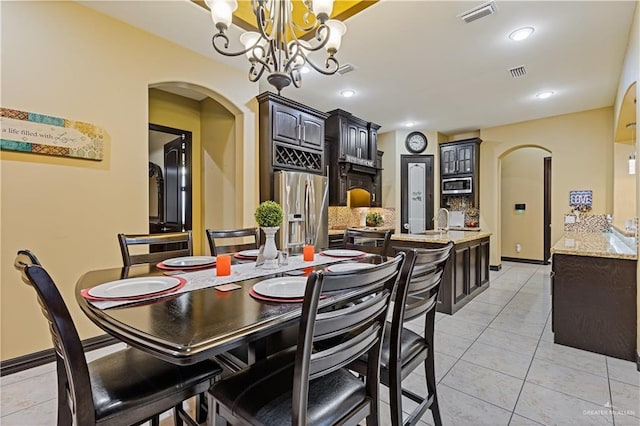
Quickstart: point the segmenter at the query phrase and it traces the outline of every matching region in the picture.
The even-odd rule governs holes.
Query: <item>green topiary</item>
[[[281,225],[283,218],[283,212],[281,207],[278,203],[268,200],[270,201],[265,201],[258,206],[255,212],[255,217],[256,221],[260,227],[277,227]]]

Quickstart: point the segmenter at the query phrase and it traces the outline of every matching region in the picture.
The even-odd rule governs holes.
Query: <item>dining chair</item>
[[[395,288],[405,256],[402,252],[396,257],[382,264],[349,272],[312,272],[307,279],[296,347],[268,357],[213,385],[210,391],[210,404],[215,414],[208,418],[213,423],[280,425],[286,424],[303,425],[356,424],[365,418],[370,426],[379,424],[379,397],[378,392],[380,348],[390,297]],[[344,367],[363,354],[368,354],[366,381],[362,381]],[[323,303],[321,293],[329,291],[345,291],[345,303],[337,304]],[[362,303],[346,303],[351,300],[361,299],[367,296]]]
[[[212,257],[221,254],[259,248],[260,240],[259,230],[256,226],[252,228],[221,230],[206,229],[206,233],[208,240]],[[216,239],[242,238],[243,237],[252,237],[253,241],[244,243],[223,245],[216,244]]]
[[[391,230],[368,230],[352,228],[346,228],[344,234],[343,248],[348,249],[355,249],[382,256],[387,256],[392,232]]]
[[[428,409],[431,409],[435,425],[442,425],[437,398],[434,359],[434,335],[435,315],[439,289],[445,267],[453,246],[451,242],[441,248],[429,249],[417,249],[393,248],[395,253],[405,252],[407,257],[401,274],[395,296],[390,324],[385,329],[381,354],[381,383],[389,387],[392,426],[416,424]],[[402,382],[420,363],[424,365],[427,389],[425,398],[401,386]],[[402,326],[407,322],[420,317],[424,318],[424,333],[422,335]],[[403,423],[402,396],[404,395],[418,404]],[[366,359],[360,359],[348,366],[362,376],[366,375]]]
[[[174,257],[191,256],[193,252],[192,234],[190,230],[184,232],[180,232],[153,234],[118,234],[118,238],[122,255],[124,266],[130,266],[138,264],[155,263]],[[148,253],[133,254],[129,251],[131,246],[141,246],[148,245]]]
[[[177,366],[158,359],[139,350],[130,348],[117,351],[88,363],[85,356],[83,346],[67,307],[56,285],[46,270],[42,267],[33,253],[27,250],[19,250],[15,262],[15,267],[22,272],[23,281],[35,290],[44,315],[48,322],[56,354],[58,392],[57,425],[129,425],[151,420],[152,425],[159,425],[159,414],[173,409],[174,425],[197,424],[184,410],[182,402],[205,391],[223,371],[216,363],[208,360],[189,366]]]

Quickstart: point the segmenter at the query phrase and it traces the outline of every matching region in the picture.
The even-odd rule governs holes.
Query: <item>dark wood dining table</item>
[[[144,265],[89,271],[79,278],[75,289],[76,301],[89,319],[108,334],[134,347],[166,361],[180,365],[193,364],[253,342],[258,342],[270,335],[297,324],[301,313],[301,303],[286,303],[258,300],[251,296],[249,291],[258,281],[278,276],[303,276],[315,269],[324,269],[326,265],[306,268],[237,282],[242,288],[226,292],[219,291],[212,287],[195,290],[147,301],[140,301],[106,309],[99,309],[81,295],[82,290],[115,280],[138,277],[161,276],[166,272],[153,265]],[[327,295],[322,303],[327,305],[349,299],[349,292]],[[364,262],[379,263],[383,260],[378,256],[371,256],[359,260]],[[335,259],[339,262],[348,259]]]

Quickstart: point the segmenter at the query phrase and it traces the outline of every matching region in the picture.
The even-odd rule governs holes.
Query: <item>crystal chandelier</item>
[[[300,23],[295,22],[292,16],[293,0],[251,0],[252,7],[258,32],[245,32],[239,37],[244,49],[239,51],[229,51],[229,39],[226,34],[232,20],[232,14],[238,8],[237,0],[204,0],[211,11],[213,21],[218,31],[212,38],[212,43],[215,50],[224,56],[237,56],[245,54],[250,62],[249,81],[257,82],[266,70],[268,74],[267,79],[279,92],[292,83],[296,88],[301,86],[301,69],[306,65],[325,75],[335,74],[339,67],[339,63],[335,56],[340,46],[342,36],[346,31],[346,27],[341,21],[329,19],[333,8],[333,0],[300,0],[305,9]],[[323,67],[318,66],[309,60],[307,54],[325,48],[327,56]],[[314,44],[298,38],[296,32],[314,32]]]

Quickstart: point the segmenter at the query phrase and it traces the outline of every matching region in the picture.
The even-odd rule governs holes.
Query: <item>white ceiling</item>
[[[323,111],[341,108],[367,120],[382,125],[381,132],[404,128],[404,123],[411,120],[417,128],[454,134],[500,125],[613,105],[627,44],[636,1],[497,1],[498,12],[471,23],[464,23],[457,15],[478,5],[483,1],[414,1],[383,0],[346,21],[348,29],[337,57],[341,64],[352,63],[357,70],[345,75],[324,76],[313,72],[304,75],[302,88],[288,87],[283,90],[282,95]],[[87,1],[82,4],[172,41],[187,48],[245,71],[249,68],[246,57],[228,58],[217,54],[210,45],[214,29],[208,11],[187,0],[169,1]],[[530,25],[536,30],[528,40],[513,42],[507,37],[511,30]],[[522,65],[526,66],[527,76],[517,79],[512,78],[507,69]],[[546,100],[536,99],[535,93],[551,89],[556,95]],[[339,92],[347,88],[356,90],[357,96],[348,99],[340,97]],[[266,83],[261,83],[260,89],[276,91]]]

